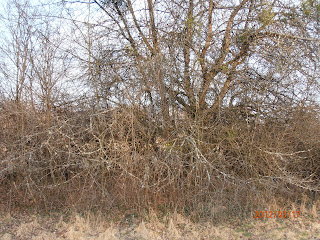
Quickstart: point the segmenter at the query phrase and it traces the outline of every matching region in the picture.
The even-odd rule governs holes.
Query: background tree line
[[[282,204],[301,200],[304,194],[314,201],[319,188],[319,42],[319,26],[320,2],[313,0],[298,1],[266,0],[218,1],[191,0],[187,1],[151,0],[144,1],[118,0],[37,3],[17,0],[8,2],[1,14],[3,33],[1,37],[1,82],[0,86],[1,108],[1,186],[10,189],[5,198],[48,207],[52,201],[58,206],[71,204],[78,205],[90,202],[90,206],[121,206],[137,208],[167,206],[180,209],[196,215],[213,216],[218,205],[226,215],[248,213],[251,208],[262,206],[275,200]]]

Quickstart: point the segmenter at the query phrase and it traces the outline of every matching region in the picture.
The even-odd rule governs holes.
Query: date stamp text
[[[300,214],[300,211],[255,211],[255,218],[298,218]]]

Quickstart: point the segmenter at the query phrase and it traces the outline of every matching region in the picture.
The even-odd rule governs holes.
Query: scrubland
[[[319,123],[315,109],[293,109],[284,121],[274,119],[254,120],[238,118],[237,108],[230,112],[225,112],[217,120],[197,122],[183,118],[165,132],[158,123],[137,109],[111,109],[98,114],[88,112],[74,111],[52,114],[49,126],[46,117],[25,112],[23,120],[23,136],[17,122],[22,121],[10,106],[2,111],[1,150],[1,238],[14,239],[319,239],[320,226],[319,221]],[[255,218],[255,211],[300,211],[300,217],[285,219]]]

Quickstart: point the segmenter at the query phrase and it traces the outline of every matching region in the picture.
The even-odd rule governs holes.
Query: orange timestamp
[[[255,211],[256,215],[255,214],[255,218],[291,218],[298,218],[300,214],[300,211]]]

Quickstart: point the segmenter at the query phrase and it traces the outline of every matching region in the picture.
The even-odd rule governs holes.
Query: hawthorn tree
[[[127,65],[112,62],[106,65],[113,66],[119,77],[129,70],[135,77],[135,84],[140,86],[138,97],[145,97],[145,104],[160,111],[165,124],[168,125],[173,112],[180,108],[193,117],[201,117],[216,113],[219,108],[240,104],[255,105],[256,110],[294,103],[297,99],[311,100],[315,94],[315,88],[318,83],[318,68],[319,58],[317,53],[319,48],[319,2],[310,0],[293,2],[274,0],[213,1],[193,0],[176,1],[162,0],[156,1],[108,0],[93,0],[94,4],[99,7],[101,16],[96,25],[101,30],[102,48],[107,49],[109,45],[103,43],[113,43],[113,51],[131,64]],[[101,59],[107,63],[107,55]]]

